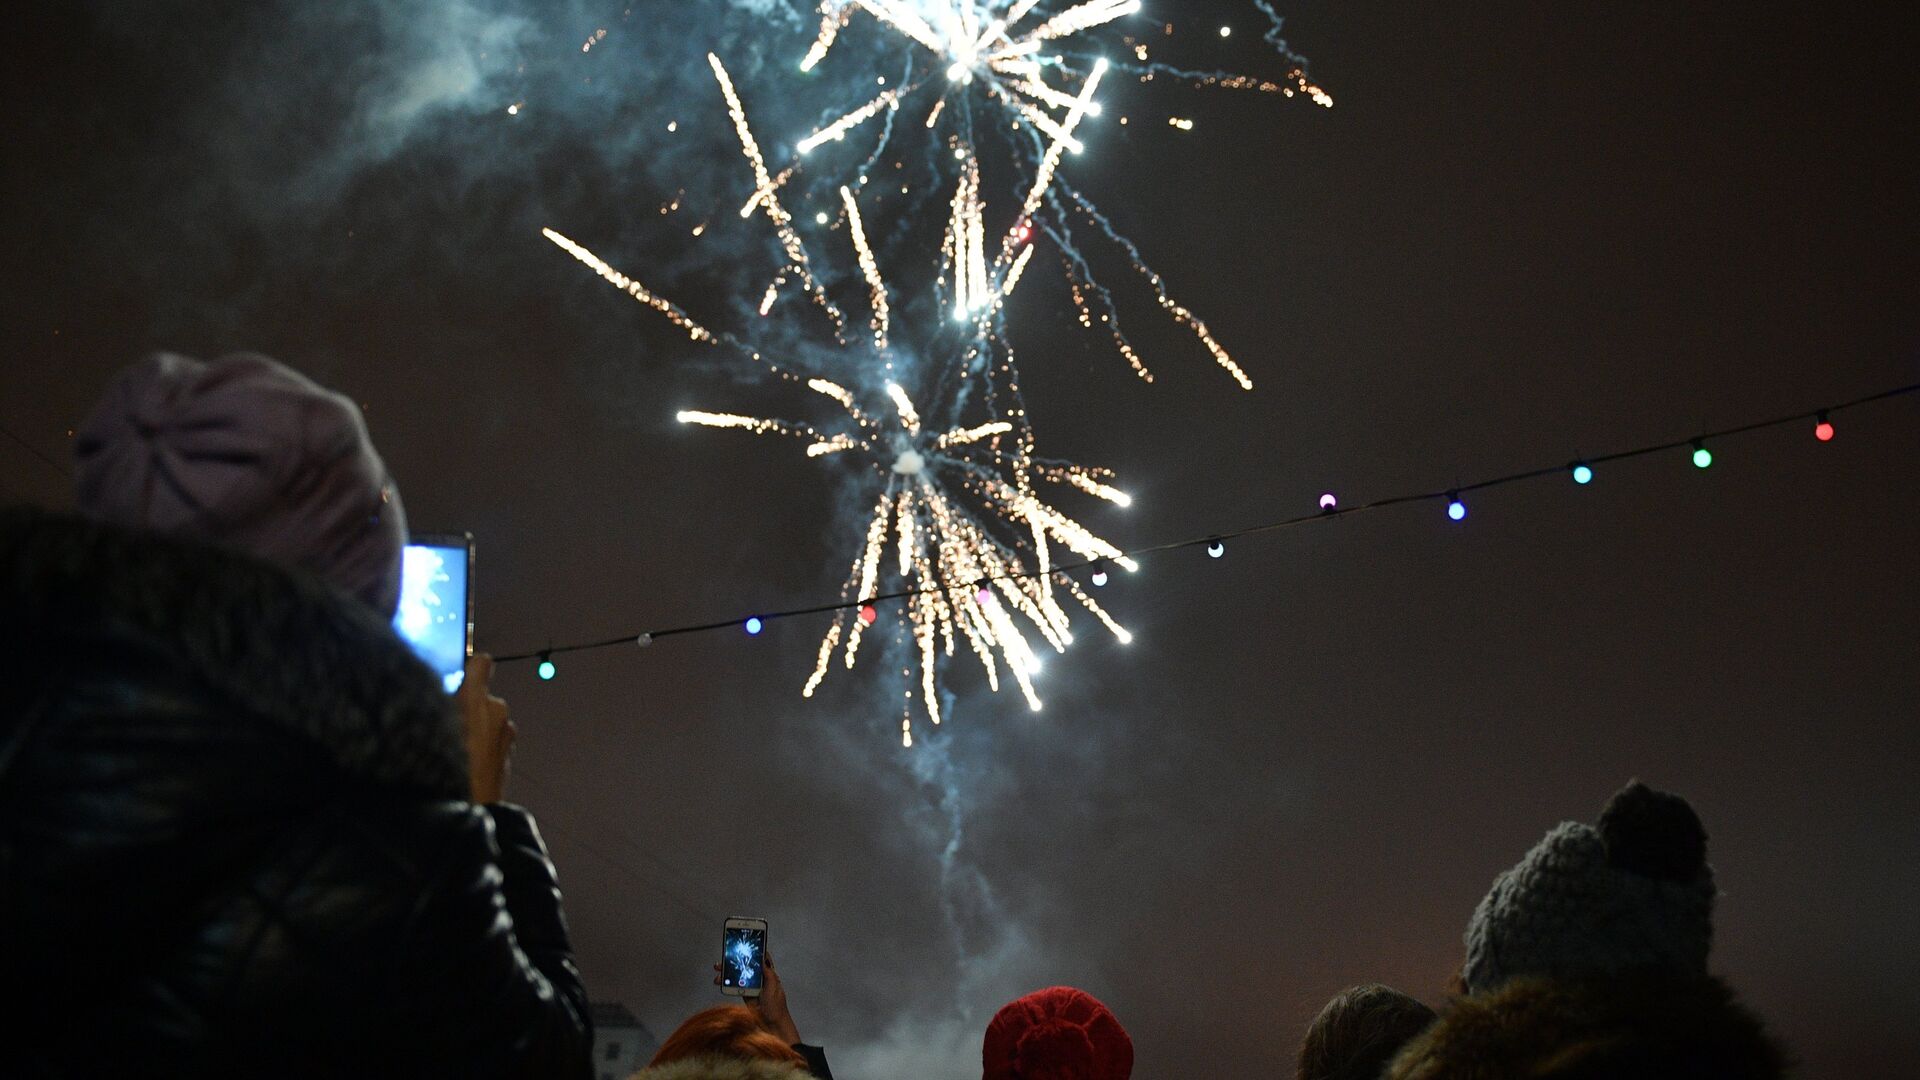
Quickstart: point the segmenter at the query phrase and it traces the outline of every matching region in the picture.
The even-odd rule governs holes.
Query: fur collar
[[[96,658],[127,644],[189,674],[221,708],[310,738],[353,780],[451,799],[467,797],[466,754],[452,709],[438,679],[371,608],[313,577],[221,547],[130,531],[32,510],[0,509],[0,650],[12,659],[37,656],[44,665]],[[45,679],[45,671],[26,671],[24,680]]]
[[[1784,1056],[1756,1016],[1736,1001],[1730,989],[1716,978],[1628,977],[1576,982],[1532,978],[1515,980],[1494,991],[1454,1000],[1432,1027],[1405,1046],[1385,1075],[1390,1080],[1593,1080],[1623,1076],[1655,1080],[1708,1077],[1718,1080],[1773,1080],[1785,1074]]]
[[[634,1074],[631,1080],[811,1080],[811,1075],[804,1067],[764,1060],[752,1060],[713,1055],[702,1055],[646,1068]]]

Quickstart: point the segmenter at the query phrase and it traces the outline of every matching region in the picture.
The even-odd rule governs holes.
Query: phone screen
[[[763,961],[765,952],[766,930],[761,927],[730,927],[725,928],[723,938],[722,983],[723,989],[749,990],[757,991],[762,988],[764,976]]]
[[[394,623],[396,630],[441,678],[448,693],[459,689],[470,648],[470,609],[469,600],[471,545],[466,538],[416,538],[404,548],[402,586]]]

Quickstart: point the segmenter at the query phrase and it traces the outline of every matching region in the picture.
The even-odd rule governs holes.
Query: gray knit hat
[[[1557,826],[1514,867],[1500,874],[1477,908],[1467,930],[1463,980],[1472,994],[1490,990],[1517,976],[1575,977],[1652,970],[1704,976],[1711,939],[1711,914],[1716,893],[1712,868],[1706,862],[1706,833],[1692,807],[1679,796],[1655,790],[1635,781],[1612,796],[1595,827],[1568,821]]]

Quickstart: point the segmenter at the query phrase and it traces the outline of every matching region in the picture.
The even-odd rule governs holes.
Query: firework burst
[[[900,383],[888,380],[863,395],[829,378],[799,374],[729,333],[712,331],[686,312],[559,232],[546,228],[542,234],[614,287],[665,317],[697,343],[727,349],[766,366],[775,377],[833,400],[840,414],[826,426],[729,412],[686,410],[676,416],[682,423],[802,439],[807,457],[858,460],[874,503],[840,597],[845,605],[822,639],[815,669],[802,690],[810,698],[837,656],[851,670],[883,597],[899,601],[897,613],[915,656],[921,700],[928,720],[940,723],[939,673],[961,645],[975,654],[995,692],[1008,677],[1035,711],[1042,706],[1033,681],[1040,668],[1040,649],[1063,651],[1072,640],[1068,603],[1080,605],[1124,643],[1132,638],[1074,579],[1055,567],[1054,550],[1135,569],[1123,551],[1038,495],[1039,484],[1064,485],[1123,507],[1131,502],[1106,470],[1035,458],[1034,437],[1019,399],[1009,347],[990,333],[963,343],[959,363],[938,367],[944,392],[924,411]],[[843,189],[853,247],[870,295],[873,357],[887,357],[894,320],[885,280],[865,236],[855,197]],[[969,400],[980,401],[984,415],[962,421]],[[911,711],[902,720],[902,743],[912,745]],[[866,347],[842,345],[836,355],[869,355]],[[890,364],[856,364],[870,376]]]
[[[942,251],[940,282],[957,320],[989,319],[1019,281],[1033,252],[1028,242],[1037,226],[1056,244],[1081,325],[1104,329],[1136,375],[1151,383],[1154,375],[1123,329],[1113,297],[1074,242],[1072,219],[1083,219],[1120,247],[1168,317],[1191,332],[1220,367],[1244,390],[1254,382],[1196,313],[1170,295],[1164,280],[1084,195],[1056,179],[1063,155],[1083,152],[1080,125],[1102,111],[1094,92],[1110,66],[1146,82],[1165,78],[1197,85],[1301,96],[1330,107],[1333,99],[1306,77],[1303,63],[1280,39],[1278,17],[1265,2],[1257,4],[1274,24],[1265,39],[1294,67],[1279,81],[1219,71],[1194,71],[1150,61],[1146,43],[1125,36],[1130,52],[1113,59],[1084,50],[1095,32],[1142,11],[1140,0],[1086,0],[1057,7],[1034,0],[824,0],[819,33],[799,65],[810,72],[827,59],[842,31],[861,15],[892,34],[915,58],[905,78],[826,121],[794,145],[801,159],[884,116],[881,133],[860,171],[859,184],[887,149],[897,112],[910,108],[939,148],[931,160],[954,162],[936,173],[952,180],[951,222]],[[1029,177],[1021,205],[1002,230],[989,230],[979,182],[979,146],[988,129],[1002,133]],[[793,169],[764,180],[753,197],[761,200],[792,177]],[[886,74],[872,71],[867,86],[888,84]],[[1175,117],[1174,126],[1191,129],[1192,121]]]
[[[1043,20],[1035,12],[1038,0],[919,2],[915,0],[829,0],[823,5],[820,34],[799,67],[810,72],[827,54],[840,30],[861,9],[926,51],[933,59],[932,71],[907,86],[885,91],[812,133],[795,147],[803,155],[825,141],[843,139],[846,133],[930,83],[940,88],[923,124],[934,128],[951,94],[977,87],[988,99],[1078,153],[1083,148],[1059,114],[1076,109],[1076,94],[1057,83],[1075,75],[1062,56],[1043,54],[1054,42],[1140,11],[1140,0],[1085,0]]]
[[[702,411],[681,411],[679,421],[805,440],[807,457],[856,457],[878,490],[864,529],[864,540],[841,589],[842,608],[821,640],[814,670],[801,691],[811,698],[838,656],[846,669],[854,669],[863,638],[878,617],[881,597],[896,598],[913,648],[924,714],[937,725],[942,719],[937,686],[942,666],[963,645],[977,657],[991,689],[998,691],[1003,673],[1017,686],[1033,711],[1043,707],[1032,678],[1040,671],[1039,649],[1063,652],[1073,640],[1067,602],[1079,604],[1123,643],[1132,636],[1071,577],[1053,567],[1056,546],[1085,560],[1106,560],[1131,571],[1137,567],[1120,549],[1036,495],[1035,481],[1071,486],[1123,506],[1131,500],[1111,485],[1108,471],[1032,459],[1018,425],[1006,419],[942,428],[929,427],[909,394],[897,382],[885,385],[885,402],[860,402],[849,389],[824,378],[810,378],[804,385],[839,405],[841,416],[826,429],[798,422]],[[911,745],[911,716],[902,719],[903,744]]]

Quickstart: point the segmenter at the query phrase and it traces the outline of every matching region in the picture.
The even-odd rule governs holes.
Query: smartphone
[[[767,926],[766,919],[734,917],[725,920],[722,945],[721,982],[723,993],[732,996],[759,997],[764,985]]]
[[[395,630],[441,678],[448,694],[457,690],[463,678],[465,664],[472,651],[473,610],[472,581],[474,542],[470,533],[451,534],[414,534],[404,549],[402,587],[394,622]]]

